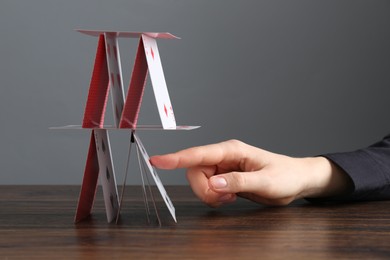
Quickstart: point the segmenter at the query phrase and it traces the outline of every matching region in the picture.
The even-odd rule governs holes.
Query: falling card
[[[135,142],[141,153],[143,159],[149,171],[153,178],[162,197],[172,216],[175,222],[177,222],[176,220],[175,209],[172,202],[169,197],[157,173],[155,169],[151,164],[149,158],[149,157],[140,139],[137,135],[138,134],[134,133]]]

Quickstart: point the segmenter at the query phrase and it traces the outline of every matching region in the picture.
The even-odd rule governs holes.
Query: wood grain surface
[[[315,205],[301,200],[287,207],[265,207],[240,199],[236,203],[217,209],[209,208],[196,199],[189,188],[184,186],[168,186],[167,190],[176,208],[178,223],[174,223],[157,192],[155,194],[163,227],[159,227],[153,214],[150,225],[147,221],[140,187],[127,186],[121,217],[119,224],[107,223],[101,189],[97,195],[93,213],[89,219],[76,225],[73,222],[80,186],[0,186],[0,260],[19,259],[252,259],[390,259],[390,201],[329,205]]]

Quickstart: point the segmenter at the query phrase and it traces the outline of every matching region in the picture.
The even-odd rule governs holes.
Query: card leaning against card
[[[176,125],[176,121],[165,78],[156,39],[179,39],[170,33],[146,32],[123,32],[109,31],[79,30],[77,31],[91,36],[98,37],[98,45],[82,125],[70,125],[62,127],[55,127],[51,129],[88,129],[92,130],[84,176],[75,218],[75,223],[87,218],[91,213],[99,178],[102,187],[105,207],[108,222],[118,221],[125,187],[130,158],[132,143],[135,143],[143,187],[145,207],[149,218],[148,198],[145,185],[149,188],[149,195],[153,202],[154,207],[160,226],[161,223],[150,186],[148,175],[151,176],[174,221],[176,222],[176,214],[174,206],[163,185],[155,169],[149,162],[149,156],[139,136],[135,131],[148,130],[190,130],[198,128],[199,126]],[[129,153],[128,153],[126,169],[122,190],[119,198],[118,193],[109,135],[110,130],[127,129],[130,134]],[[118,38],[138,38],[139,42],[127,93],[126,100],[124,93],[122,70]],[[161,123],[161,125],[137,125],[138,118],[148,74],[151,82]],[[114,125],[104,125],[105,115],[109,92],[111,95]]]

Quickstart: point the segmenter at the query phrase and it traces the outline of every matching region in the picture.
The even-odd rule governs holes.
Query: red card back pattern
[[[85,128],[103,127],[104,121],[104,116],[107,103],[108,96],[109,90],[109,80],[107,64],[106,56],[105,41],[104,36],[102,33],[99,37],[98,45],[96,54],[94,67],[91,80],[83,121],[82,127]]]
[[[84,175],[81,189],[77,209],[75,219],[75,223],[76,223],[88,217],[91,213],[96,192],[97,188],[99,171],[98,159],[97,154],[94,133],[93,129],[91,133],[90,143]]]
[[[119,128],[136,128],[139,113],[145,86],[148,69],[143,42],[141,37],[140,39],[136,56],[132,73],[126,100],[122,115],[120,124]]]

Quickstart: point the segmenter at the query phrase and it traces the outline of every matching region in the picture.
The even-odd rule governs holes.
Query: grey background
[[[150,154],[157,154],[233,138],[280,153],[296,156],[305,156],[337,151],[347,151],[371,144],[389,132],[390,60],[390,1],[234,1],[186,0],[144,1],[59,1],[51,0],[29,1],[1,0],[0,5],[0,77],[1,81],[0,110],[1,125],[0,146],[0,184],[80,184],[83,173],[89,140],[89,131],[52,131],[48,127],[81,123],[96,47],[96,39],[74,32],[75,28],[138,31],[168,31],[181,37],[179,41],[159,40],[159,47],[169,90],[178,124],[202,125],[202,129],[186,132],[140,132],[141,137]],[[128,142],[128,132],[111,132],[112,146],[118,181],[122,182]],[[149,82],[140,114],[140,123],[160,123]],[[128,80],[137,40],[120,41],[125,85]],[[184,170],[159,172],[165,184],[186,184]],[[129,184],[139,183],[136,161],[132,159]],[[107,121],[112,122],[111,110],[107,110]]]

